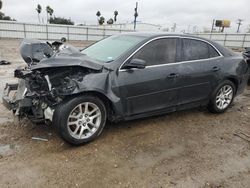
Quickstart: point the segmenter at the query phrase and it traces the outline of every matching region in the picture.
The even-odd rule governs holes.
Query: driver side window
[[[176,55],[177,39],[175,38],[167,38],[163,39],[158,39],[151,42],[146,45],[136,53],[133,57],[133,59],[141,59],[145,61],[146,62],[146,66],[159,65],[163,64],[172,63],[176,62]]]

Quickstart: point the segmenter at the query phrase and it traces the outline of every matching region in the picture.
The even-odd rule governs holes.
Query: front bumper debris
[[[15,84],[9,84],[7,83],[4,90],[2,99],[3,103],[3,104],[7,109],[12,111],[14,112],[16,116],[23,117],[28,117],[31,121],[36,122],[44,122],[44,120],[48,120],[52,121],[53,117],[54,109],[49,107],[49,106],[45,108],[42,108],[39,102],[35,101],[32,101],[35,99],[29,96],[26,96],[27,92],[27,89],[25,84],[25,80],[19,78],[19,82]]]
[[[17,83],[15,84],[9,84],[7,83],[4,90],[2,99],[3,103],[3,104],[7,109],[12,110],[16,110],[18,108],[18,104],[16,100],[13,98],[15,98],[14,96],[10,96],[10,94],[12,91],[16,92],[18,88],[18,84]]]

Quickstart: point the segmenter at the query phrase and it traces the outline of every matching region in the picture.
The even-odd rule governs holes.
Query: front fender
[[[116,116],[122,116],[122,107],[121,100],[112,90],[110,76],[110,72],[106,71],[108,72],[95,73],[86,75],[81,82],[76,82],[77,86],[73,92],[71,93],[66,93],[61,95],[66,96],[68,96],[77,94],[94,93],[101,95],[108,99],[111,104]]]

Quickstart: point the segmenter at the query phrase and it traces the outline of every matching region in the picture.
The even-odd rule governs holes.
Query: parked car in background
[[[249,66],[250,69],[250,47],[245,48],[245,51],[243,52],[243,56],[247,62]],[[248,80],[250,84],[250,74],[249,76],[249,80]]]
[[[212,113],[221,113],[227,110],[235,97],[244,91],[249,73],[249,69],[245,59],[241,56],[222,46],[212,41],[194,36],[161,33],[129,33],[112,36],[98,42],[81,51],[71,46],[61,44],[57,52],[49,50],[48,46],[39,45],[39,41],[24,41],[21,46],[22,55],[28,66],[23,69],[17,69],[14,74],[19,80],[19,84],[11,85],[7,84],[3,101],[6,107],[14,111],[17,115],[27,117],[34,121],[50,121],[58,129],[59,133],[64,140],[75,145],[80,145],[93,140],[101,133],[107,121],[131,120],[200,106],[207,106]],[[17,90],[15,98],[11,98],[8,94],[12,90]]]

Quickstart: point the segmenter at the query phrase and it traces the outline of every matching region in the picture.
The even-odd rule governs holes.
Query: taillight
[[[250,64],[250,52],[244,52],[243,55],[244,59],[246,63]]]

